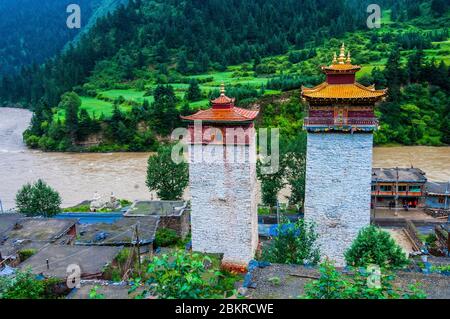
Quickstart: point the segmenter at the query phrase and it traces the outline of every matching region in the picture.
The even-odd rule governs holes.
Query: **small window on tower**
[[[383,185],[380,187],[380,191],[384,192],[388,192],[392,191],[392,186],[388,185]]]

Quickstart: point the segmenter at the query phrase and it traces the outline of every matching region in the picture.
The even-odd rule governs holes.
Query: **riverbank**
[[[15,195],[21,186],[29,182],[42,178],[62,195],[63,207],[74,206],[87,199],[92,199],[95,192],[105,196],[113,192],[116,197],[133,200],[141,200],[156,199],[156,195],[149,192],[145,182],[148,157],[153,153],[48,153],[28,149],[24,144],[22,138],[23,131],[28,127],[32,112],[22,109],[0,108],[0,198],[5,209],[14,207],[14,201]],[[428,179],[435,181],[448,181],[450,177],[450,147],[383,147],[374,149],[374,167],[418,167],[426,172]],[[281,191],[280,200],[285,203],[288,191]],[[185,197],[190,198],[187,190]]]

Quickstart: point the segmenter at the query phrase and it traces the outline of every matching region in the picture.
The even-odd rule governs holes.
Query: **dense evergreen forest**
[[[206,106],[205,100],[218,94],[218,80],[224,80],[231,86],[229,94],[238,98],[238,103],[244,107],[257,103],[263,96],[279,94],[283,91],[298,89],[302,85],[314,85],[323,80],[318,67],[331,62],[331,55],[344,40],[352,50],[354,62],[367,66],[361,73],[360,81],[366,84],[374,83],[381,87],[389,86],[392,93],[388,101],[379,107],[382,129],[375,138],[378,144],[392,143],[440,145],[450,143],[449,130],[450,123],[448,65],[449,48],[448,29],[449,8],[445,0],[422,0],[380,1],[384,16],[382,29],[369,30],[366,25],[368,1],[352,0],[226,0],[150,0],[134,0],[102,18],[73,46],[43,64],[24,67],[17,76],[4,76],[0,83],[0,98],[3,105],[19,105],[36,110],[32,125],[25,135],[28,146],[49,150],[71,150],[92,135],[102,135],[102,143],[91,150],[143,150],[155,147],[158,140],[179,123],[178,116]],[[280,124],[279,117],[284,106],[282,102],[278,107],[268,106],[264,121],[268,125]],[[303,106],[298,101],[292,128],[301,122]]]
[[[0,74],[8,74],[17,72],[21,66],[28,65],[35,63],[39,64],[52,57],[56,54],[70,41],[79,33],[80,29],[69,29],[66,24],[66,20],[69,14],[65,11],[68,5],[74,3],[74,1],[66,0],[42,0],[38,1],[32,0],[2,0],[0,3]],[[81,26],[83,30],[90,22],[92,17],[102,13],[106,7],[111,7],[111,0],[80,0],[75,2],[81,7]]]

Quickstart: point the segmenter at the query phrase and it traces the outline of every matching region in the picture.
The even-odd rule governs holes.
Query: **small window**
[[[388,185],[384,185],[380,187],[380,191],[384,192],[388,192],[392,191],[392,186]]]
[[[407,186],[398,186],[398,191],[401,192],[406,192],[407,190]]]
[[[444,204],[445,202],[445,197],[440,197],[439,196],[438,201],[440,204]]]
[[[373,192],[375,192],[377,190],[377,186],[376,185],[372,185],[371,190]]]
[[[421,192],[421,187],[419,186],[410,186],[409,189],[410,192]]]

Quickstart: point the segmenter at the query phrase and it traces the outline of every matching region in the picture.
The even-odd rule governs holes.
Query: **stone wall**
[[[250,146],[227,146],[226,148],[222,145],[190,145],[190,167],[191,219],[192,245],[194,251],[224,254],[223,263],[246,266],[253,257],[258,244],[258,229],[256,191],[256,165],[254,159],[255,146],[252,142]]]
[[[371,181],[372,167],[373,135],[369,134],[310,133],[309,132],[307,145],[305,219],[314,222],[319,236],[319,243],[322,255],[335,261],[337,266],[345,265],[344,254],[356,237],[360,229],[370,224]]]
[[[174,215],[160,216],[159,228],[168,228],[173,230],[177,232],[177,235],[184,239],[186,238],[189,233],[190,229],[190,211],[187,209],[183,209],[178,215]]]

